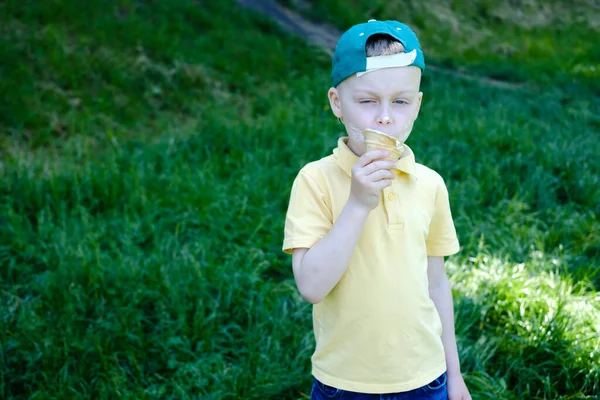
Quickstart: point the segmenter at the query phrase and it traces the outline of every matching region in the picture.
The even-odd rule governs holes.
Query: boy
[[[415,162],[414,153],[406,146],[398,162],[387,160],[387,152],[379,150],[366,151],[362,130],[371,128],[404,141],[411,130],[421,105],[420,78],[425,66],[418,39],[409,27],[396,21],[370,21],[351,28],[341,36],[334,53],[332,73],[333,84],[328,93],[331,109],[344,125],[348,136],[340,138],[333,154],[303,167],[293,184],[285,225],[284,252],[291,254],[295,281],[302,296],[313,304],[313,319],[316,348],[312,358],[312,373],[315,377],[311,398],[376,399],[471,399],[461,375],[455,337],[452,297],[444,266],[444,257],[456,253],[459,248],[444,181],[436,172]]]

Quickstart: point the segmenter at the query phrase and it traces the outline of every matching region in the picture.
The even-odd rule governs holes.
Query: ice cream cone
[[[403,153],[405,147],[396,138],[379,131],[371,129],[366,129],[362,132],[365,138],[366,151],[376,150],[384,150],[388,152],[388,155],[387,159],[395,162],[399,160]]]

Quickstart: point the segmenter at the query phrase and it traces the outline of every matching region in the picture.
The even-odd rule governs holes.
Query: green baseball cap
[[[355,25],[342,34],[335,49],[332,66],[332,75],[333,87],[352,75],[366,73],[380,68],[406,66],[418,66],[423,72],[425,68],[424,57],[416,34],[406,25],[397,21],[390,20],[386,21],[379,21],[372,19],[367,22]],[[397,39],[403,46],[406,52],[388,56],[366,57],[366,41],[372,36],[377,34],[385,34]]]

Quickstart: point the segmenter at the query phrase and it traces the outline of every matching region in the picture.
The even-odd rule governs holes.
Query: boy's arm
[[[429,294],[435,305],[440,317],[442,325],[442,340],[445,352],[448,380],[448,392],[450,400],[470,400],[471,397],[462,377],[461,373],[455,333],[454,320],[453,300],[450,285],[446,274],[443,256],[428,256],[428,266]]]
[[[338,218],[326,236],[309,249],[304,248],[294,249],[292,259],[293,270],[296,283],[299,291],[306,300],[314,304],[320,302],[333,288],[341,278],[346,269],[355,246],[361,233],[370,210],[349,200]]]
[[[395,176],[390,170],[396,164],[383,158],[387,156],[387,152],[375,150],[367,153],[360,157],[352,168],[352,180],[349,198],[341,213],[326,235],[309,249],[305,248],[296,248],[293,252],[292,263],[295,281],[302,296],[311,303],[315,304],[321,301],[335,286],[344,274],[370,211],[377,206],[380,200],[381,189],[391,185],[391,181]]]

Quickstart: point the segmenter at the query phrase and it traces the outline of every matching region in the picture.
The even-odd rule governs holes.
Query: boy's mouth
[[[407,139],[410,134],[411,130],[411,125],[407,123],[401,130],[396,129],[392,132],[383,129],[367,127],[368,128],[362,129],[358,128],[355,124],[349,124],[349,129],[351,138],[356,142],[361,143],[365,143],[365,136],[364,134],[365,130],[377,131],[394,138],[402,143]]]

